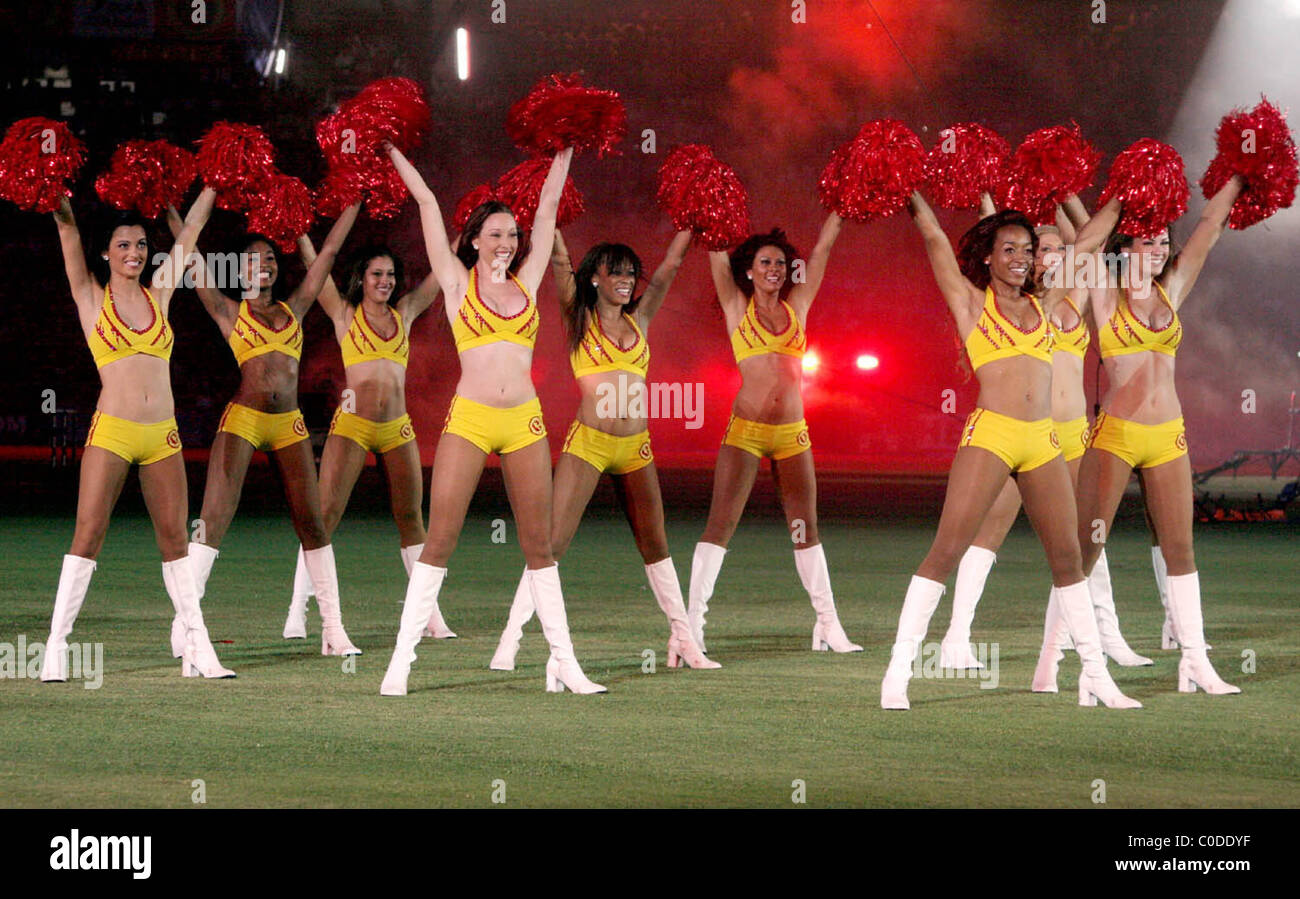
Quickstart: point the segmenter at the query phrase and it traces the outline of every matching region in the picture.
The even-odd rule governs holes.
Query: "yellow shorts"
[[[366,451],[383,454],[416,439],[409,414],[404,414],[399,418],[383,422],[375,422],[337,408],[328,431],[330,436],[337,436],[349,439]]]
[[[1081,416],[1073,420],[1062,422],[1053,420],[1052,424],[1060,442],[1064,459],[1068,462],[1081,457],[1088,445],[1089,427],[1086,416]]]
[[[1151,468],[1188,454],[1183,418],[1179,418],[1156,425],[1145,425],[1114,417],[1101,412],[1091,432],[1090,448],[1104,450],[1122,459],[1133,468]]]
[[[562,450],[590,464],[600,472],[621,475],[630,473],[649,465],[653,460],[648,430],[632,435],[620,437],[604,433],[575,420],[567,433]]]
[[[265,413],[233,402],[228,404],[220,421],[218,432],[230,433],[243,439],[253,445],[255,449],[276,451],[308,438],[308,432],[301,412],[297,409],[282,413]]]
[[[547,433],[543,421],[540,401],[536,398],[512,408],[499,408],[478,403],[456,395],[451,402],[442,433],[451,433],[466,439],[486,453],[508,454],[545,438]]]
[[[122,419],[96,411],[93,416],[89,428],[86,447],[95,446],[110,452],[133,464],[146,465],[162,460],[181,451],[181,444],[175,418],[148,424]]]
[[[1024,421],[977,407],[967,419],[959,446],[970,446],[983,448],[995,454],[1009,466],[1012,472],[1032,470],[1045,464],[1061,454],[1060,443],[1051,419]]]
[[[777,461],[792,457],[810,449],[811,445],[808,429],[805,420],[782,424],[769,424],[742,419],[732,414],[722,444],[736,447],[760,458],[769,457]]]

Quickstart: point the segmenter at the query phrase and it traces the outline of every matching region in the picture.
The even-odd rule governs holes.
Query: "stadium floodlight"
[[[467,80],[469,76],[469,36],[466,28],[460,27],[456,31],[457,67],[458,78],[462,81]]]
[[[278,48],[275,53],[275,63],[274,67],[276,75],[283,75],[285,71],[287,58],[287,50],[284,48]]]
[[[859,370],[867,371],[876,370],[879,366],[879,360],[876,356],[869,354],[860,354],[856,360],[856,365]]]

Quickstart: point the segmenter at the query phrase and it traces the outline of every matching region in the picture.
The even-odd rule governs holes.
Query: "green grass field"
[[[146,519],[117,517],[72,640],[105,644],[102,688],[18,679],[1,681],[0,807],[190,807],[199,778],[209,807],[486,807],[501,792],[512,807],[789,807],[799,779],[809,807],[1094,807],[1094,780],[1104,780],[1108,807],[1248,807],[1300,805],[1297,705],[1300,689],[1297,527],[1289,524],[1198,526],[1196,547],[1206,594],[1207,632],[1219,672],[1245,690],[1235,698],[1176,693],[1177,653],[1159,651],[1160,611],[1141,526],[1117,531],[1109,550],[1122,625],[1134,648],[1157,659],[1155,668],[1111,669],[1122,688],[1147,706],[1137,713],[1078,707],[1073,691],[1078,659],[1063,662],[1060,696],[1029,693],[1048,583],[1038,545],[1022,522],[1004,546],[976,618],[973,641],[999,643],[999,688],[985,691],[973,679],[913,680],[911,713],[881,712],[877,693],[906,583],[932,536],[933,522],[875,524],[829,517],[822,526],[842,619],[866,653],[840,656],[808,651],[813,617],[780,522],[754,516],[737,533],[713,603],[707,642],[720,671],[667,670],[667,626],[650,593],[625,524],[592,514],[561,567],[575,643],[587,673],[611,689],[604,697],[544,693],[546,649],[535,621],[530,624],[513,674],[486,669],[523,563],[516,544],[494,544],[490,518],[471,518],[452,563],[441,606],[460,640],[422,642],[406,699],[377,695],[396,629],[405,582],[390,521],[349,517],[336,538],[346,625],[365,654],[349,674],[340,659],[319,656],[319,620],[312,604],[308,642],[280,639],[296,547],[287,520],[238,518],[210,580],[205,615],[223,661],[240,674],[233,682],[183,679],[168,651],[169,607]],[[71,518],[7,518],[0,522],[0,641],[45,640],[61,554],[71,538]],[[669,520],[675,560],[685,585],[700,519]],[[945,597],[928,638],[941,637],[950,607]],[[645,650],[656,652],[657,670],[643,674]],[[1255,653],[1255,673],[1241,672],[1245,650]]]

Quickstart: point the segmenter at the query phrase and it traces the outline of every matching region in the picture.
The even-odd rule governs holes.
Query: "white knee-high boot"
[[[283,630],[283,638],[288,639],[306,639],[306,613],[309,597],[315,593],[306,563],[304,551],[301,544],[298,549],[291,603]]]
[[[1058,693],[1057,678],[1059,664],[1064,658],[1064,648],[1069,636],[1068,626],[1060,608],[1057,592],[1054,587],[1050,592],[1045,616],[1043,641],[1031,688],[1033,692],[1046,693]]]
[[[49,635],[45,645],[40,676],[41,681],[67,681],[67,639],[85,599],[92,576],[97,566],[95,560],[68,554],[63,557],[63,562],[57,588]]]
[[[558,571],[558,565],[553,564],[545,568],[528,570],[527,575],[538,619],[551,649],[551,655],[548,661],[546,688],[548,692],[562,692],[566,688],[575,693],[590,694],[607,692],[605,687],[591,681],[586,677],[576,659],[571,641]]]
[[[416,561],[413,565],[407,588],[396,644],[380,690],[381,695],[390,696],[407,695],[407,683],[411,665],[416,657],[415,648],[419,643],[432,608],[437,602],[438,593],[448,570]]]
[[[1139,655],[1129,647],[1120,630],[1113,595],[1112,584],[1106,554],[1103,548],[1088,579],[1089,587],[1103,650],[1116,664],[1125,667],[1145,666],[1154,664],[1152,659]]]
[[[694,643],[701,652],[707,653],[703,633],[709,601],[714,591],[715,583],[727,551],[725,547],[710,543],[698,542],[694,551],[689,587],[689,599],[688,618]]]
[[[304,552],[303,557],[313,585],[322,622],[322,655],[359,655],[363,652],[351,642],[342,624],[340,599],[334,552],[331,543],[322,547]]]
[[[1206,654],[1207,645],[1204,639],[1201,597],[1198,571],[1183,575],[1168,575],[1167,580],[1169,595],[1169,610],[1173,618],[1176,639],[1182,648],[1179,670],[1179,692],[1195,692],[1198,685],[1210,695],[1240,694],[1240,688],[1225,682],[1217,675]]]
[[[959,669],[979,669],[984,667],[972,651],[970,644],[970,632],[976,607],[982,596],[988,574],[996,561],[996,554],[986,548],[971,545],[964,554],[959,566],[956,579],[950,624],[941,644],[940,663],[942,668]]]
[[[677,668],[684,661],[689,668],[716,669],[722,667],[719,663],[709,660],[694,643],[676,571],[671,556],[645,567],[646,576],[658,604],[668,619],[670,626],[670,636],[668,644],[668,667]]]
[[[523,633],[523,627],[532,618],[535,608],[526,567],[520,579],[509,613],[507,624],[501,635],[497,649],[489,665],[489,669],[507,671],[515,669],[515,659]]]
[[[906,693],[908,682],[912,676],[913,662],[923,643],[929,622],[945,590],[944,584],[914,575],[910,581],[901,612],[895,641],[891,653],[891,658],[881,685],[881,709],[907,710],[911,707]]]
[[[817,651],[832,650],[837,653],[862,652],[863,647],[852,642],[845,634],[837,614],[824,551],[821,544],[793,550],[797,570],[817,616],[812,637],[812,650]]]
[[[222,666],[211,644],[200,607],[198,586],[190,559],[186,557],[161,564],[164,584],[175,609],[184,622],[186,630],[185,644],[182,655],[182,672],[185,677],[232,678],[236,676],[233,671]]]
[[[200,603],[206,594],[206,586],[215,561],[219,555],[219,550],[198,542],[189,542],[187,549]],[[171,645],[174,658],[181,658],[185,641],[186,629],[179,613],[173,619],[171,634]]]
[[[1106,670],[1106,660],[1101,648],[1101,642],[1087,581],[1083,581],[1063,587],[1054,587],[1062,615],[1065,619],[1082,665],[1079,681],[1079,705],[1094,706],[1099,698],[1108,708],[1122,709],[1141,708],[1141,703],[1123,695]]]
[[[441,613],[439,604],[435,600],[429,619],[423,632],[423,636],[438,639],[446,639],[457,638],[457,634],[448,627]],[[413,569],[413,564],[417,562],[423,550],[423,544],[402,547],[401,554],[409,577]]]

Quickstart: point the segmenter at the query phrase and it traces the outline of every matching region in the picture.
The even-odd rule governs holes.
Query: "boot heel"
[[[1079,687],[1079,705],[1085,707],[1095,707],[1097,704],[1097,697],[1091,690],[1081,675]]]
[[[1191,666],[1180,659],[1178,685],[1178,691],[1181,693],[1195,693],[1197,689],[1197,684],[1192,675]]]
[[[189,661],[185,659],[182,659],[182,677],[198,677],[199,673],[196,667]]]
[[[566,690],[563,682],[555,675],[548,671],[546,679],[546,692],[551,693],[562,693]]]
[[[677,668],[681,666],[682,658],[671,646],[668,651],[667,660],[667,667],[673,669]]]

